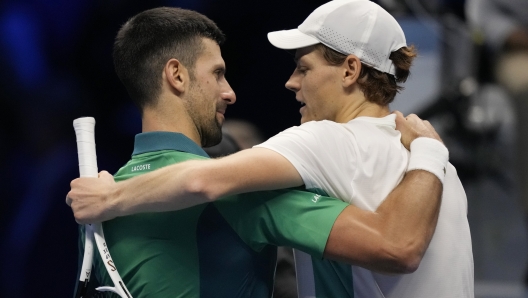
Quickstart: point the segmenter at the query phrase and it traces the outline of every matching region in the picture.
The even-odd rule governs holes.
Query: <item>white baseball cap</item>
[[[326,3],[313,11],[297,29],[276,31],[268,33],[268,38],[271,44],[280,49],[297,49],[321,43],[345,55],[354,54],[365,64],[383,72],[395,75],[395,68],[389,57],[392,52],[406,46],[406,40],[403,30],[393,16],[375,3],[368,0],[335,0]]]

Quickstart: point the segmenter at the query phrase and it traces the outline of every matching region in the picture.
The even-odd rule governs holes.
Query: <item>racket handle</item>
[[[94,134],[95,120],[93,117],[85,117],[81,118],[78,118],[73,121],[73,125],[75,130],[76,135],[78,156],[80,177],[98,177],[97,159],[96,154]]]

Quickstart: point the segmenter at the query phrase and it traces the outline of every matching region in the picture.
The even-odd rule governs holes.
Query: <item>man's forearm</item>
[[[143,212],[157,212],[182,209],[203,203],[209,201],[208,195],[192,188],[200,189],[193,184],[193,180],[192,173],[194,165],[202,161],[186,161],[186,162],[170,166],[117,183],[109,196],[109,205],[112,213],[112,217],[123,216]]]
[[[407,173],[405,179],[394,190],[379,208],[375,211],[382,216],[385,222],[382,229],[382,233],[387,242],[396,244],[405,251],[410,252],[409,257],[409,263],[413,269],[417,267],[430,242],[435,230],[438,218],[440,208],[443,185],[436,176],[424,171],[412,171]]]
[[[132,214],[144,212],[158,212],[180,210],[217,199],[229,195],[255,191],[288,188],[302,185],[302,179],[293,165],[281,155],[271,150],[263,148],[255,148],[244,150],[224,158],[212,160],[191,160],[171,165],[115,184],[111,175],[106,172],[100,175],[99,179],[87,178],[77,178],[71,182],[72,188],[66,199],[68,205],[72,207],[77,222],[82,223],[98,222]]]
[[[408,172],[400,184],[389,195],[375,212],[363,210],[351,205],[344,210],[339,216],[334,224],[325,249],[325,257],[364,267],[368,269],[385,273],[410,273],[416,269],[434,233],[441,201],[442,185],[439,179],[429,172],[421,170]]]
[[[263,148],[251,148],[220,159],[210,160],[192,160],[168,166],[159,170],[144,174],[119,183],[112,195],[115,205],[116,217],[141,212],[173,211],[212,201],[224,196],[248,192],[286,188],[302,185],[302,179],[293,165],[281,155],[271,150]]]
[[[402,182],[395,188],[384,202],[380,205],[376,211],[383,219],[382,234],[388,243],[400,248],[408,255],[410,267],[417,268],[418,264],[426,250],[433,235],[437,222],[440,208],[444,177],[448,158],[448,152],[444,145],[437,141],[429,138],[421,138],[415,140],[411,145],[411,154],[408,171]]]

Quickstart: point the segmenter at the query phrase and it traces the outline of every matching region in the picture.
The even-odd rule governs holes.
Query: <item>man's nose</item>
[[[292,74],[286,83],[285,86],[288,90],[290,90],[294,92],[297,92],[299,89],[299,85],[297,81],[295,80],[294,75],[295,74]]]
[[[234,104],[236,101],[236,96],[235,92],[231,89],[228,89],[230,90],[221,93],[221,98],[225,101],[230,105],[230,104]]]

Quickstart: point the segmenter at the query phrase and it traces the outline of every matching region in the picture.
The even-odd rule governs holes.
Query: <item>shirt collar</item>
[[[148,152],[163,150],[173,150],[190,153],[205,157],[209,157],[207,153],[199,146],[186,136],[180,133],[161,131],[157,131],[153,132],[149,132],[137,134],[135,137],[134,150],[132,156]]]
[[[370,117],[364,116],[358,117],[350,121],[362,121],[371,123],[377,125],[384,125],[392,127],[395,129],[396,127],[395,121],[396,117],[396,114],[392,113],[384,117],[379,118],[377,117]]]

